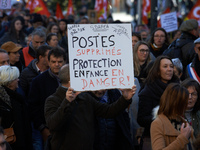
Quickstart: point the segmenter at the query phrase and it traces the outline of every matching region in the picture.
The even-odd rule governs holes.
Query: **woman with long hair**
[[[150,126],[153,120],[152,113],[153,108],[160,104],[160,98],[166,88],[168,84],[174,82],[178,82],[178,78],[174,74],[173,67],[174,67],[171,59],[167,56],[164,56],[160,55],[162,56],[157,57],[150,71],[149,72],[145,82],[139,93],[139,103],[138,116],[137,120],[140,126],[145,128],[143,135],[143,150],[149,150],[151,149],[150,130]]]
[[[152,149],[155,150],[165,149],[168,150],[183,150],[190,149],[192,150],[191,144],[188,140],[193,138],[192,133],[192,129],[188,122],[182,117],[187,107],[188,97],[189,99],[189,94],[188,90],[184,87],[177,83],[172,83],[168,85],[168,86],[161,97],[160,101],[160,105],[157,118],[152,122],[151,127],[151,135]]]
[[[50,33],[56,33],[58,37],[59,41],[61,38],[61,36],[59,31],[59,27],[57,23],[51,22],[49,25],[48,23],[46,35],[48,35]]]
[[[143,82],[146,78],[148,73],[145,71],[150,61],[151,61],[150,56],[150,52],[149,47],[147,43],[143,41],[138,41],[140,42],[137,42],[133,49],[134,71],[134,76],[138,78],[140,84],[144,83]]]
[[[66,33],[66,31],[67,25],[69,21],[66,19],[61,19],[61,21],[60,19],[58,23],[59,27],[59,31],[62,37],[64,37]]]
[[[4,44],[6,42],[11,41],[17,44],[19,44],[23,47],[27,45],[26,44],[25,39],[26,35],[23,31],[23,26],[21,18],[17,17],[13,19],[10,26],[9,32],[4,34],[4,35],[0,40],[0,45]]]

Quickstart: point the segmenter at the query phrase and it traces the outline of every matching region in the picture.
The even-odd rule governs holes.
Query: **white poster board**
[[[161,27],[165,29],[167,31],[165,32],[170,32],[174,31],[178,29],[178,22],[176,12],[172,12],[170,13],[162,14],[161,17]]]
[[[68,34],[69,56],[70,76],[70,80],[71,86],[74,90],[79,91],[91,91],[103,89],[109,89],[120,88],[124,89],[127,88],[131,88],[134,84],[133,54],[132,49],[132,43],[131,24],[68,24]]]
[[[11,9],[11,0],[0,0],[0,9]]]

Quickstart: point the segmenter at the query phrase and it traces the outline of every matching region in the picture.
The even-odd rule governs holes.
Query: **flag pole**
[[[157,27],[157,17],[158,13],[157,0],[153,0],[152,2],[151,0],[151,34]]]
[[[138,15],[138,19],[137,22],[138,26],[140,24],[142,24],[142,12],[141,14],[142,10],[142,7],[141,9],[142,5],[142,0],[138,0],[138,7],[137,5],[138,10],[137,8],[138,12],[137,11]]]

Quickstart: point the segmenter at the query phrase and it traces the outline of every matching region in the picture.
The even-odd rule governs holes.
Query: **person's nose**
[[[38,47],[42,45],[42,43],[38,43]]]
[[[59,66],[59,64],[60,63],[56,62],[56,66]]]
[[[168,71],[173,71],[173,68],[169,66],[167,68]]]
[[[192,97],[192,94],[190,92],[189,94],[189,99],[193,98]]]

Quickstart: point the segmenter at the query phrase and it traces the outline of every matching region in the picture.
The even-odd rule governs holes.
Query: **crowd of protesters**
[[[115,150],[147,150],[168,149],[172,150],[179,149],[200,149],[199,143],[200,135],[200,51],[199,25],[197,21],[193,19],[188,20],[181,23],[177,31],[172,34],[168,34],[163,28],[158,28],[154,31],[150,31],[146,24],[138,25],[132,29],[132,39],[135,86],[128,90],[113,89],[79,93],[73,91],[73,87],[70,87],[67,24],[87,24],[91,23],[87,14],[78,17],[71,15],[59,20],[52,16],[48,17],[38,14],[29,14],[28,11],[18,10],[10,15],[4,12],[0,19],[0,125],[5,129],[13,127],[16,137],[16,141],[10,144],[5,141],[7,137],[0,137],[0,148],[4,149],[23,150],[65,149],[76,150]],[[113,20],[111,16],[106,23],[124,23],[119,20]],[[0,135],[5,134],[1,128]]]

